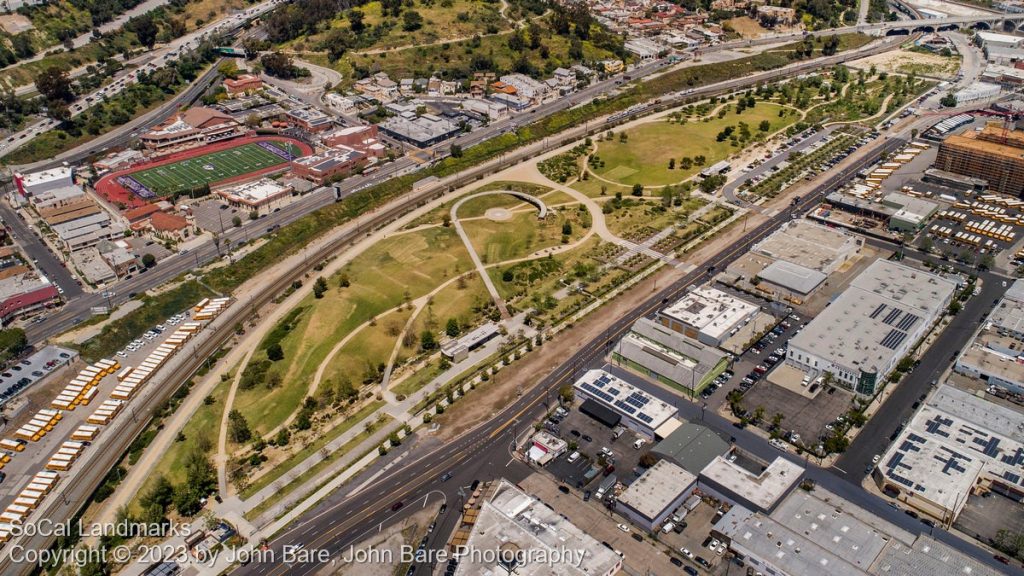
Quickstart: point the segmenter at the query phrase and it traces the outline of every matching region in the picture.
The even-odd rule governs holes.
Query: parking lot
[[[0,405],[26,388],[42,380],[52,373],[63,367],[68,366],[77,359],[78,355],[75,351],[54,346],[47,346],[38,352],[25,359],[10,365],[0,374]]]
[[[197,227],[205,231],[221,233],[234,227],[232,220],[234,216],[238,216],[244,220],[248,220],[248,214],[244,214],[217,199],[212,199],[191,205],[193,217]]]
[[[580,489],[596,490],[597,486],[606,475],[599,474],[588,481],[583,477],[592,464],[597,461],[604,447],[612,452],[610,471],[621,482],[627,486],[639,475],[634,473],[641,455],[651,444],[647,441],[640,450],[633,447],[638,438],[631,430],[626,429],[619,438],[614,439],[612,430],[573,407],[557,425],[557,432],[549,426],[548,431],[556,434],[568,442],[570,447],[566,454],[549,463],[546,468],[547,472],[567,485]],[[573,451],[579,451],[580,457],[573,462],[568,461]]]
[[[969,495],[967,502],[954,524],[955,528],[983,542],[987,542],[995,538],[1000,530],[1006,530],[1014,535],[1024,533],[1024,504],[1013,500],[997,493],[989,493],[983,496],[979,495]]]

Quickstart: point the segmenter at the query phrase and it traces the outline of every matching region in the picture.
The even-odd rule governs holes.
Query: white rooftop
[[[696,476],[684,469],[666,460],[659,460],[654,466],[649,469],[618,496],[618,502],[636,511],[646,518],[653,519],[657,517],[676,501],[682,493],[689,490],[697,480]]]
[[[739,497],[765,510],[772,508],[778,500],[785,496],[801,476],[804,470],[801,466],[779,456],[758,475],[734,462],[730,461],[722,456],[718,456],[700,472],[701,478],[706,478],[727,489]]]
[[[662,310],[659,314],[679,321],[713,337],[720,337],[742,319],[758,311],[758,306],[714,288],[704,285],[688,293],[681,299]]]
[[[455,571],[455,576],[477,576],[488,574],[496,576],[508,573],[507,569],[495,562],[495,553],[500,550],[518,550],[534,561],[521,563],[514,568],[517,576],[610,576],[621,570],[621,558],[610,548],[605,546],[539,500],[527,494],[503,478],[498,483],[492,498],[483,501],[476,521],[471,530],[466,549],[477,552],[463,557]],[[582,559],[569,558],[566,553],[583,552]],[[546,562],[540,560],[556,560],[563,555],[565,560]]]
[[[258,180],[223,190],[226,195],[232,197],[250,202],[258,202],[266,200],[288,191],[288,187],[268,178],[263,178]]]
[[[64,179],[70,180],[72,176],[72,171],[70,167],[59,167],[51,169],[45,170],[28,174],[21,174],[21,182],[27,187],[35,186],[35,185],[57,181]]]
[[[652,429],[656,429],[676,413],[676,408],[652,396],[646,392],[602,370],[592,369],[583,375],[574,386],[610,409],[642,423]]]

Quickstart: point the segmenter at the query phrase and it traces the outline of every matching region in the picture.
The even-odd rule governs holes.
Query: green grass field
[[[286,162],[281,156],[265,149],[255,142],[236,147],[219,151],[132,173],[130,177],[147,187],[158,196],[163,197],[233,178],[248,173],[268,168]],[[303,154],[298,146],[290,143],[270,142],[273,146],[297,156]]]
[[[599,176],[611,182],[629,186],[638,183],[647,186],[662,186],[682,181],[700,171],[703,167],[695,166],[685,170],[679,166],[678,161],[683,157],[706,156],[705,167],[740,151],[742,147],[733,147],[728,139],[719,143],[716,139],[717,134],[727,126],[737,127],[740,122],[745,122],[753,134],[757,134],[760,122],[767,120],[770,125],[767,135],[798,121],[799,115],[791,108],[784,108],[774,103],[758,102],[755,107],[736,115],[734,105],[723,118],[714,118],[707,122],[692,119],[684,124],[671,123],[664,119],[642,124],[626,131],[627,143],[620,142],[617,134],[609,141],[599,142],[597,154],[605,165],[596,171]],[[675,159],[677,164],[674,169],[668,169],[669,159]],[[610,186],[614,193],[616,187]],[[783,116],[778,116],[781,109]]]

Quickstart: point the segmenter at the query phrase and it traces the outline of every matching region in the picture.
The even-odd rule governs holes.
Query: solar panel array
[[[894,350],[907,338],[907,333],[896,329],[891,329],[881,342],[881,345],[887,348]]]
[[[869,318],[874,319],[883,311],[887,308],[887,304],[880,304],[869,316]]]
[[[624,413],[646,424],[652,424],[653,417],[643,412],[643,408],[650,402],[651,398],[640,391],[634,391],[624,399],[617,398],[622,391],[613,386],[609,386],[613,381],[609,375],[603,374],[592,383],[588,382],[579,383],[581,388],[595,397],[620,410]]]

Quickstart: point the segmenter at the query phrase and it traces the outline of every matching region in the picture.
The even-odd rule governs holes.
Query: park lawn
[[[647,228],[659,231],[672,224],[685,222],[688,215],[707,203],[703,200],[695,197],[688,198],[681,207],[674,207],[662,210],[661,199],[645,199],[641,201],[627,196],[623,201],[622,206],[609,214],[605,214],[605,219],[608,229],[614,234],[621,237],[626,237],[643,229]]]
[[[585,180],[578,180],[570,185],[571,188],[583,193],[592,198],[608,198],[613,197],[616,192],[622,192],[627,195],[630,191],[628,185],[606,182],[591,176]]]
[[[522,192],[540,197],[553,191],[548,187],[530,183],[511,181],[497,181],[479,187],[467,193],[447,201],[410,222],[402,229],[410,229],[427,224],[442,224],[445,216],[449,215],[453,205],[462,198],[480,193],[507,190]],[[483,215],[488,207],[504,207],[509,208],[526,204],[524,201],[506,194],[507,195],[487,195],[468,200],[459,208],[459,216],[463,218]]]
[[[559,190],[552,190],[539,196],[538,197],[549,207],[554,206],[574,204],[578,203],[578,200],[574,197],[566,193]]]
[[[543,321],[559,318],[560,311],[570,303],[584,297],[577,294],[571,294],[559,300],[553,296],[564,289],[563,278],[569,282],[593,280],[586,278],[588,274],[601,274],[597,270],[600,264],[589,255],[600,242],[595,236],[574,249],[554,255],[505,266],[497,266],[488,269],[491,279],[499,293],[505,300],[519,309],[533,307],[538,311]],[[513,272],[513,280],[505,282],[503,274],[507,271]],[[576,270],[583,272],[584,276],[577,276]]]
[[[365,383],[376,385],[382,373],[377,369],[381,365],[386,365],[407,321],[412,314],[412,310],[404,307],[401,311],[393,310],[377,318],[376,326],[366,325],[355,335],[331,358],[320,383],[321,387],[330,386],[347,379],[357,389]],[[402,358],[398,358],[395,362],[400,363]]]
[[[625,131],[628,141],[624,143],[619,140],[619,134],[598,144],[597,154],[604,163],[603,167],[597,169],[597,174],[603,178],[626,185],[641,184],[647,186],[661,186],[680,182],[700,172],[702,166],[693,166],[687,170],[680,169],[678,162],[683,156],[692,158],[702,155],[706,158],[704,166],[709,166],[743,149],[734,147],[728,139],[718,143],[716,136],[728,126],[733,126],[738,133],[738,124],[745,121],[753,135],[759,134],[758,125],[765,119],[771,124],[767,134],[771,134],[797,121],[800,115],[793,109],[783,107],[777,104],[759,101],[755,107],[737,114],[732,104],[724,118],[713,117],[710,121],[688,121],[684,124],[671,123],[667,118],[641,124]],[[676,159],[676,169],[668,169],[669,159]],[[778,117],[781,110],[785,116]]]
[[[466,221],[461,223],[481,260],[485,264],[502,262],[513,259],[525,257],[541,249],[560,245],[562,240],[563,223],[568,222],[573,230],[569,236],[569,242],[573,242],[583,236],[590,227],[590,216],[588,212],[581,212],[572,207],[560,210],[549,210],[547,217],[543,220],[538,219],[536,210],[513,213],[511,219],[504,221],[494,221],[484,218]]]
[[[414,335],[416,339],[410,339],[408,346],[404,345],[400,351],[400,357],[409,358],[420,352],[420,335],[428,329],[435,333],[439,342],[446,338],[444,332],[449,318],[456,318],[462,326],[475,326],[482,323],[482,314],[492,300],[475,268],[461,281],[457,280],[448,284],[434,295],[429,307],[421,309],[410,327],[410,334]]]
[[[185,440],[174,442],[160,458],[147,479],[132,499],[129,505],[131,511],[141,513],[140,498],[149,491],[156,479],[161,475],[165,477],[176,487],[185,481],[186,475],[184,464],[187,454],[199,444],[211,447],[208,453],[212,455],[216,450],[224,407],[224,403],[232,381],[228,380],[219,382],[209,396],[213,401],[209,404],[204,401],[197,409],[182,432]]]
[[[429,292],[446,280],[471,268],[469,257],[453,228],[438,227],[391,236],[382,240],[354,259],[344,270],[352,284],[346,288],[339,288],[340,272],[327,279],[329,289],[319,301],[310,294],[300,304],[311,307],[281,342],[285,358],[270,368],[282,375],[282,385],[270,391],[258,386],[248,391],[239,391],[235,405],[260,433],[266,433],[285,421],[298,407],[317,368],[335,344],[364,322],[400,304],[407,292],[411,300]],[[266,358],[263,350],[253,356],[254,360]]]
[[[243,499],[247,499],[279,478],[298,464],[356,425],[361,423],[380,409],[385,403],[378,399],[366,405],[345,419],[337,426],[318,437],[315,441],[291,454],[288,458],[276,465],[263,475],[256,479],[242,490],[239,496]],[[335,453],[339,457],[347,451],[344,446]],[[298,480],[289,484],[289,486],[300,486]],[[381,416],[385,419],[391,419],[385,415]],[[283,494],[287,491],[282,491],[278,494]]]
[[[460,219],[479,217],[485,216],[487,210],[493,208],[502,208],[510,210],[517,208],[530,206],[526,201],[508,194],[489,194],[468,199],[459,207],[458,214]],[[450,212],[450,206],[448,208]]]

